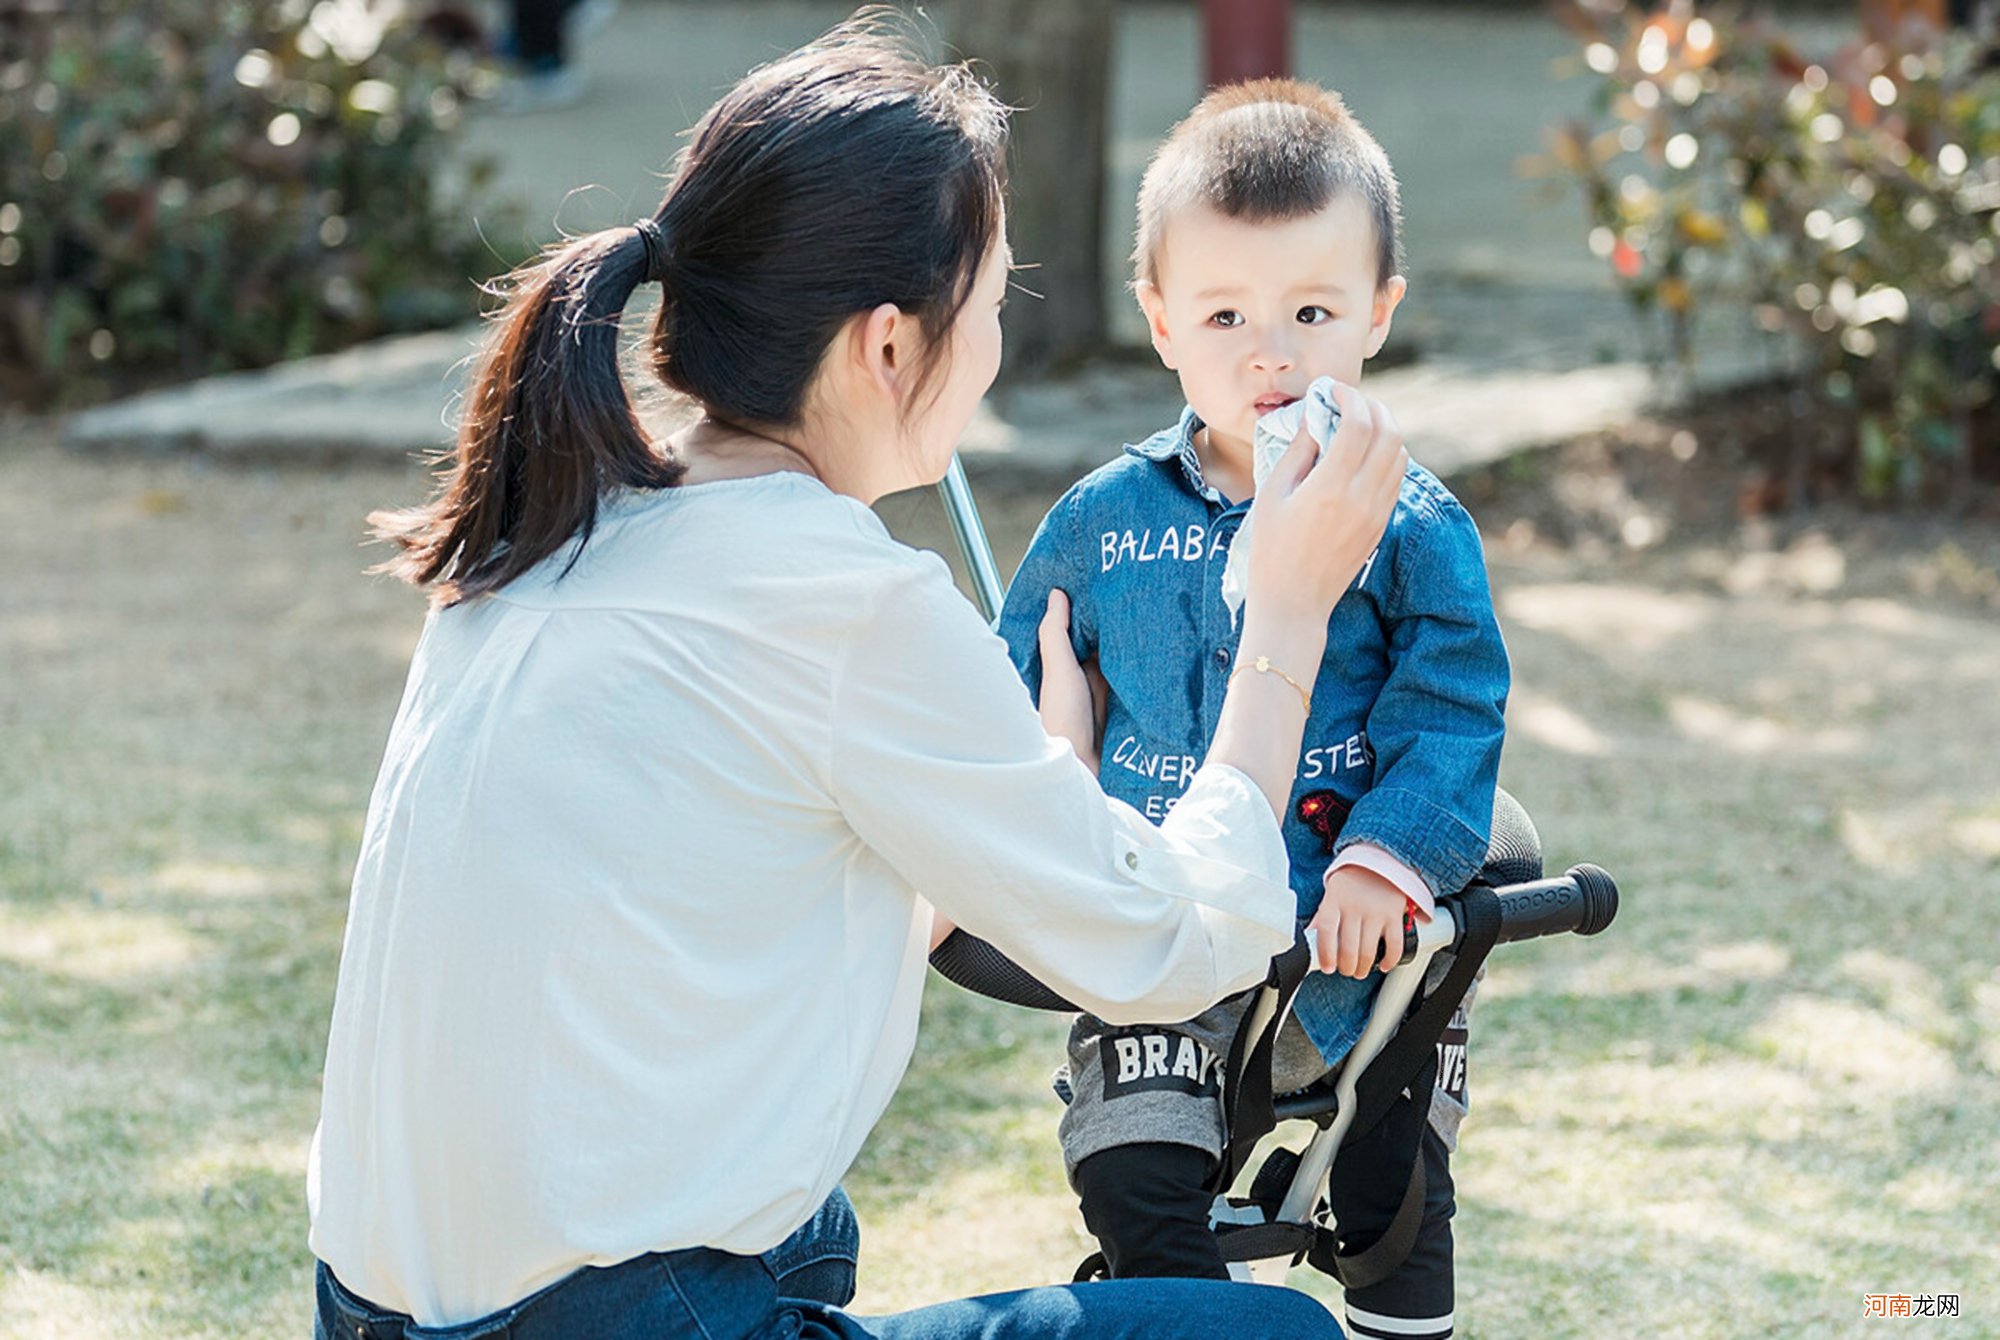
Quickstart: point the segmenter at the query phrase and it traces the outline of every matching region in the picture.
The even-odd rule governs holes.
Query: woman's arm
[[[834,796],[857,835],[952,922],[995,945],[1064,996],[1112,1022],[1185,1018],[1263,977],[1270,957],[1292,942],[1295,901],[1287,881],[1287,857],[1274,819],[1288,799],[1306,714],[1298,689],[1273,673],[1242,673],[1228,696],[1208,759],[1159,827],[1105,794],[1073,750],[1047,735],[999,640],[955,591],[941,562],[919,559],[880,593],[833,676],[831,780]],[[1260,489],[1239,665],[1264,655],[1310,690],[1330,608],[1383,534],[1407,460],[1388,412],[1343,387],[1343,431],[1315,463],[1311,438],[1302,436]]]
[[[850,639],[833,681],[829,782],[844,818],[875,859],[885,863],[933,904],[939,916],[990,942],[1066,998],[1115,1022],[1185,1018],[1264,976],[1269,958],[1292,940],[1295,900],[1287,885],[1285,852],[1266,803],[1248,780],[1229,766],[1202,769],[1164,825],[1157,828],[1128,806],[1108,798],[1068,744],[1048,736],[1001,643],[952,585],[942,563],[925,556],[887,583]]]
[[[1243,624],[1236,665],[1207,760],[1235,766],[1255,780],[1279,817],[1288,804],[1309,707],[1309,695],[1324,653],[1327,618],[1380,540],[1392,513],[1409,460],[1394,419],[1386,407],[1339,383],[1333,395],[1342,412],[1340,426],[1322,453],[1304,426],[1260,487],[1253,508]],[[1281,674],[1255,670],[1260,657]]]

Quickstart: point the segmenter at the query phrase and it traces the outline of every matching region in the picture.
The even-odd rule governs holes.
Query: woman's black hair
[[[665,291],[647,348],[655,375],[723,422],[773,429],[797,426],[826,348],[851,316],[887,302],[916,317],[928,343],[912,404],[949,350],[947,335],[1001,226],[1006,110],[964,66],[928,66],[909,38],[875,11],[866,11],[818,41],[743,77],[698,123],[654,218],[576,239],[516,272],[470,388],[455,449],[428,504],[371,517],[377,534],[401,550],[383,569],[430,589],[441,606],[495,590],[574,540],[572,564],[593,531],[600,495],[613,487],[670,488],[686,471],[643,433],[618,370],[619,316],[639,285],[657,279]]]

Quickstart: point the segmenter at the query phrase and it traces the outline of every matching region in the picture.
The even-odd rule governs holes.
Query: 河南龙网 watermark
[[[1864,1316],[1890,1318],[1960,1317],[1960,1295],[1955,1293],[1896,1294],[1864,1294]]]

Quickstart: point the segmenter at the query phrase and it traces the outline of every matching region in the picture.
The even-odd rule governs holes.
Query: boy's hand
[[[1318,954],[1315,966],[1323,971],[1362,978],[1377,966],[1392,967],[1402,959],[1407,898],[1388,880],[1370,869],[1352,865],[1329,870],[1324,880],[1324,897],[1310,927],[1317,933]]]
[[[1049,591],[1047,609],[1038,630],[1042,676],[1038,706],[1045,731],[1053,737],[1066,739],[1094,775],[1098,769],[1101,737],[1108,687],[1094,660],[1087,667],[1078,663],[1069,636],[1070,605],[1066,593],[1057,587]]]

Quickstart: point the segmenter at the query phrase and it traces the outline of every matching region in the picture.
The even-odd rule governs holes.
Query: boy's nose
[[[1261,372],[1272,373],[1290,371],[1294,365],[1293,351],[1288,341],[1268,336],[1258,342],[1251,360],[1254,369]]]

